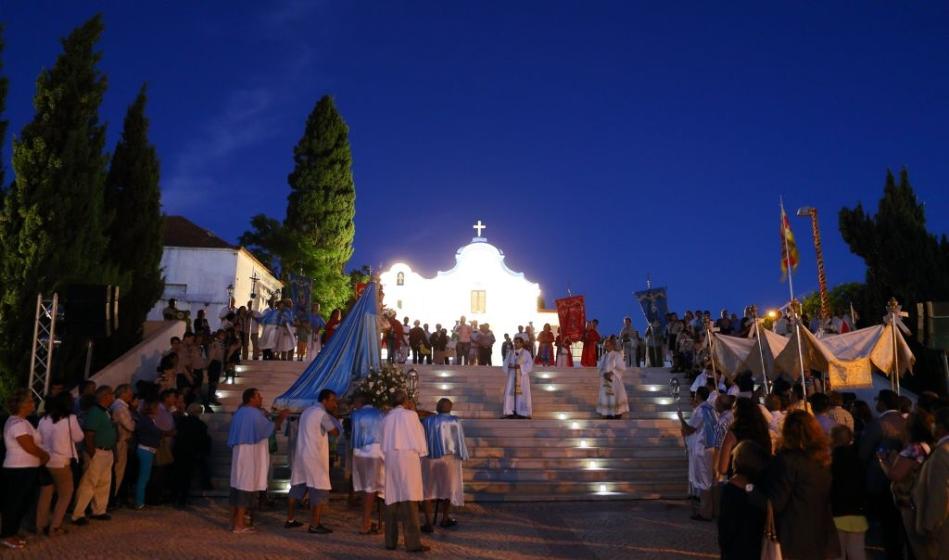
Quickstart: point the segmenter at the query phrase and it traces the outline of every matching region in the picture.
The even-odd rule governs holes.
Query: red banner
[[[560,336],[573,341],[578,341],[582,339],[586,323],[585,314],[584,296],[571,296],[555,300],[559,319],[559,332]]]

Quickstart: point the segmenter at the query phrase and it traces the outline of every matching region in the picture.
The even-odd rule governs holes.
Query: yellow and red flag
[[[799,261],[799,255],[794,236],[790,226],[790,221],[781,202],[781,222],[780,226],[781,244],[781,261],[782,279],[786,278],[789,272],[797,268]]]

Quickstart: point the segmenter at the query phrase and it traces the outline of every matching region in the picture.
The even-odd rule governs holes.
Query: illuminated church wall
[[[427,278],[413,271],[408,264],[400,262],[394,264],[380,276],[384,294],[384,305],[396,311],[400,321],[407,315],[413,322],[417,319],[433,328],[437,322],[450,331],[461,316],[465,316],[468,321],[475,320],[480,324],[487,322],[497,338],[493,358],[495,365],[500,363],[500,347],[504,333],[515,334],[518,326],[532,322],[539,333],[544,323],[551,323],[556,333],[557,317],[555,312],[539,311],[537,306],[541,290],[539,284],[527,280],[522,273],[510,270],[505,264],[503,252],[483,238],[477,237],[456,252],[456,265],[448,271],[439,271],[434,278]]]

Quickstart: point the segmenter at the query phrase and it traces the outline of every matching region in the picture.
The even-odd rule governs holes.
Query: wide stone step
[[[631,439],[637,439],[643,437],[658,437],[662,436],[681,437],[678,426],[669,425],[661,427],[602,428],[580,429],[570,430],[565,434],[563,428],[532,428],[528,427],[520,428],[516,427],[508,428],[477,428],[465,427],[465,434],[467,438],[494,438],[498,441],[503,441],[509,438],[561,438],[565,437],[586,438],[601,438],[609,440],[614,440],[618,438]]]
[[[682,438],[668,434],[669,435],[651,436],[641,435],[634,439],[624,437],[606,438],[552,437],[466,437],[466,443],[467,447],[494,446],[522,449],[535,448],[576,448],[599,447],[621,448],[626,447],[635,447],[647,445],[674,444],[679,445]]]
[[[524,470],[555,469],[575,470],[600,468],[625,470],[642,469],[665,469],[680,472],[687,472],[687,464],[682,461],[683,454],[679,452],[672,457],[653,457],[639,458],[625,457],[592,459],[588,458],[540,458],[530,457],[526,458],[510,457],[499,458],[483,457],[470,457],[464,464],[465,471],[477,471],[503,469],[520,469]]]
[[[517,501],[516,495],[530,501],[536,501],[540,498],[570,495],[575,497],[590,494],[613,497],[619,499],[667,499],[684,497],[688,490],[687,479],[676,482],[666,481],[656,483],[647,481],[601,482],[568,481],[552,482],[547,481],[533,482],[472,481],[465,483],[465,492],[472,495],[476,501]]]
[[[481,482],[485,481],[500,482],[615,482],[671,483],[687,481],[688,473],[688,468],[666,469],[642,468],[634,469],[594,468],[572,469],[466,469],[463,474],[464,482]]]
[[[670,441],[665,441],[658,444],[633,447],[572,447],[524,448],[482,447],[468,447],[469,455],[476,458],[511,459],[595,459],[662,457],[669,457],[670,453],[678,455],[685,464],[687,460],[684,449],[680,443],[677,445]]]

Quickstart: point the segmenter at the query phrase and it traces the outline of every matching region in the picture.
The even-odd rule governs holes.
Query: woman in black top
[[[797,410],[788,414],[783,425],[781,446],[767,473],[767,493],[772,503],[777,533],[785,559],[816,560],[839,557],[840,550],[837,532],[832,518],[831,503],[832,474],[830,469],[831,459],[829,442],[817,420],[805,411]]]
[[[722,560],[758,560],[761,555],[761,547],[764,530],[767,499],[757,485],[770,460],[770,449],[766,449],[751,440],[744,440],[736,446],[732,454],[732,465],[735,473],[728,482],[723,485],[718,522],[718,537]]]

